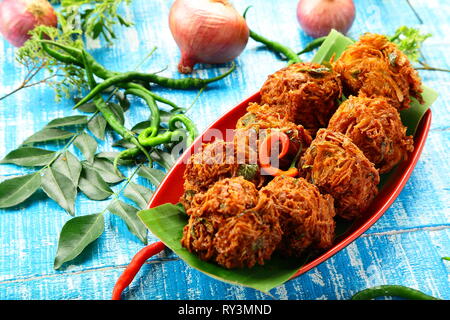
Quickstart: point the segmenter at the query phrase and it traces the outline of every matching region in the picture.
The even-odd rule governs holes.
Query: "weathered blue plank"
[[[450,287],[448,283],[449,263],[440,260],[440,256],[449,255],[450,200],[449,191],[450,162],[446,149],[450,141],[449,121],[450,107],[447,98],[450,81],[449,75],[443,73],[421,72],[424,82],[440,92],[441,96],[433,106],[433,126],[420,161],[399,198],[380,220],[362,237],[328,261],[304,275],[272,291],[272,295],[279,299],[347,299],[355,292],[372,285],[383,284],[401,284],[415,287],[440,297],[450,299]],[[59,231],[69,217],[64,211],[40,192],[29,201],[11,210],[0,210],[0,292],[0,299],[108,299],[115,281],[131,258],[142,246],[118,217],[107,214],[104,234],[80,257],[57,272],[52,269]],[[162,75],[180,77],[176,70],[179,53],[168,28],[167,17],[171,1],[152,1],[134,0],[133,6],[125,10],[126,17],[136,23],[134,28],[117,30],[120,39],[110,48],[96,42],[89,42],[90,49],[97,59],[113,70],[131,70],[157,45],[158,49],[152,57],[141,66],[142,71],[153,71],[168,66]],[[147,264],[125,296],[130,299],[267,299],[271,297],[251,289],[221,283],[188,267],[181,261]],[[205,90],[190,112],[201,131],[223,113],[259,89],[267,75],[284,66],[284,62],[276,59],[275,55],[250,40],[246,49],[237,60],[238,69],[229,77]],[[56,117],[74,114],[71,101],[65,99],[55,103],[52,90],[42,86],[27,89],[0,102],[0,157],[19,145],[28,136]],[[312,40],[299,29],[295,14],[296,1],[278,1],[246,0],[233,2],[241,13],[248,5],[253,5],[248,18],[250,26],[257,32],[299,49]],[[349,34],[354,38],[367,31],[391,34],[400,25],[419,26],[419,21],[405,1],[360,1],[355,1],[358,15]],[[446,54],[450,46],[447,16],[449,4],[441,1],[412,1],[424,22],[421,28],[434,34],[423,50],[427,60],[432,65],[449,68],[450,63]],[[18,87],[26,73],[14,60],[14,48],[0,40],[0,95]],[[195,99],[197,91],[177,91],[154,87],[156,92],[186,107]],[[78,215],[100,212],[107,206],[108,201],[94,202],[81,195],[77,199],[76,211]],[[148,117],[148,109],[136,98],[126,115],[128,127]],[[0,167],[1,180],[29,172],[28,169],[8,165]],[[226,70],[229,64],[218,67],[200,66],[195,75],[204,77],[217,75]],[[100,150],[111,150],[112,137],[108,136],[106,143],[100,143]],[[162,258],[168,259],[177,258],[167,252]],[[149,242],[157,240],[149,234]],[[139,177],[139,183],[146,183]]]
[[[440,298],[450,299],[447,276],[450,269],[450,263],[440,259],[448,253],[450,232],[447,228],[439,230],[417,230],[413,232],[374,234],[361,237],[347,248],[316,268],[301,276],[292,280],[270,292],[270,296],[255,290],[219,282],[191,268],[187,268],[182,261],[165,261],[161,263],[147,263],[124,295],[128,299],[301,299],[347,299],[363,288],[384,284],[399,284],[416,288]],[[0,280],[0,299],[36,299],[49,296],[55,299],[109,299],[114,282],[123,270],[123,266],[107,266],[93,269],[87,268],[82,271],[68,270],[62,274],[51,273],[10,280]]]

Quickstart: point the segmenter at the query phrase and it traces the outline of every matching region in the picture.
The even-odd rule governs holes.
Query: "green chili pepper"
[[[59,61],[67,64],[71,64],[76,65],[80,67],[84,67],[84,65],[80,62],[71,56],[69,55],[64,54],[50,48],[47,44],[43,43],[42,42],[42,47],[45,52],[52,57]]]
[[[157,135],[159,129],[160,123],[160,111],[156,104],[155,100],[149,93],[149,91],[144,88],[140,89],[129,89],[124,92],[127,94],[132,94],[136,96],[140,97],[145,100],[147,104],[150,109],[151,113],[150,123],[150,127],[143,131],[149,130],[149,128],[152,132],[149,136],[153,137]]]
[[[148,159],[150,163],[152,162],[151,157],[145,149],[134,136],[132,132],[126,129],[117,119],[115,115],[105,102],[101,96],[97,96],[94,100],[96,106],[112,129],[122,136],[125,139],[136,145],[136,146]],[[86,73],[89,85],[92,87],[95,87],[95,80],[92,73],[90,64],[88,62],[87,55],[84,49],[82,52],[82,59],[85,66]],[[117,165],[123,153],[120,153],[114,161],[114,166],[117,171]]]
[[[297,55],[300,55],[311,51],[321,46],[327,37],[328,36],[324,36],[324,37],[317,38],[308,43],[303,50],[297,53]]]
[[[286,57],[288,61],[288,65],[295,63],[302,62],[302,61],[294,51],[290,48],[275,41],[270,40],[258,34],[251,30],[250,31],[250,37],[254,40],[258,42],[262,43],[269,49],[275,52],[276,52],[280,53]],[[243,14],[244,19],[246,19],[246,15],[251,6],[250,6],[245,9],[245,10]]]
[[[207,79],[193,78],[187,78],[175,79],[159,76],[155,74],[136,72],[135,71],[117,74],[114,76],[110,77],[103,82],[99,84],[84,98],[73,108],[75,108],[87,102],[107,88],[114,85],[135,81],[141,81],[154,83],[167,88],[178,89],[183,89],[181,90],[189,89],[202,88],[208,84],[224,78],[236,69],[234,62],[232,66],[226,73],[216,77]]]
[[[403,286],[397,285],[382,285],[366,289],[359,292],[352,296],[351,300],[369,300],[373,299],[377,297],[387,296],[400,297],[412,300],[441,300],[437,298],[426,294],[418,290]]]
[[[84,68],[84,64],[79,61],[83,61],[81,50],[74,48],[69,47],[53,41],[47,40],[41,40],[43,47],[49,49],[45,51],[53,57],[58,60],[65,63],[71,63]],[[85,54],[85,58],[87,62],[91,67],[92,72],[97,76],[105,80],[109,78],[114,77],[120,73],[110,71],[105,68],[99,63],[90,54],[86,52]],[[183,109],[171,101],[160,96],[150,91],[147,92],[154,97],[154,99],[160,102],[170,106],[174,109],[179,110]],[[118,86],[123,89],[136,88],[141,89],[145,87],[135,83],[119,83]],[[63,55],[56,51],[50,49],[46,46],[47,44],[56,46],[65,51],[72,56],[71,57]]]
[[[181,130],[176,130],[174,131],[167,131],[163,133],[153,137],[147,137],[143,136],[143,133],[140,134],[138,138],[140,143],[144,146],[149,147],[153,147],[158,145],[165,144],[172,142],[177,142],[175,139],[178,138],[178,142],[182,139],[179,138],[183,137],[184,132]]]
[[[170,106],[171,107],[175,110],[185,110],[171,101],[164,98],[154,93],[147,89],[143,86],[135,83],[128,83],[126,84],[119,84],[119,87],[125,89],[135,89],[146,90],[146,93],[154,98],[155,100]]]
[[[188,132],[188,136],[186,140],[186,145],[188,146],[192,144],[196,137],[197,137],[198,133],[197,129],[195,125],[189,118],[184,115],[180,114],[176,114],[171,117],[168,122],[169,130],[173,131],[179,128],[175,125],[179,122],[181,122],[185,127]]]

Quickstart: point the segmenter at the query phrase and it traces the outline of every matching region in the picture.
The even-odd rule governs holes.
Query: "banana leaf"
[[[249,269],[236,269],[230,270],[213,263],[203,261],[180,245],[184,225],[187,225],[188,218],[180,204],[165,204],[160,206],[138,212],[138,216],[151,232],[160,239],[184,261],[192,267],[218,280],[253,288],[263,292],[267,292],[289,280],[306,262],[313,258],[312,256],[303,258],[283,258],[275,255],[263,266],[259,266]],[[319,49],[312,61],[320,63],[330,60],[333,56],[337,58],[353,41],[338,32],[333,30]],[[423,94],[425,103],[421,105],[414,100],[410,109],[402,112],[402,119],[407,126],[410,134],[414,133],[423,115],[437,97],[437,92],[424,86]],[[341,234],[350,227],[350,224],[337,221],[336,234]]]

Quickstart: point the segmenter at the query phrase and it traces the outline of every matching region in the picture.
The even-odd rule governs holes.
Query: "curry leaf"
[[[108,205],[108,210],[112,213],[118,216],[124,220],[130,232],[137,236],[144,244],[147,244],[147,230],[144,224],[140,220],[137,216],[138,209],[120,200],[115,200]]]
[[[75,134],[71,132],[68,131],[55,128],[45,128],[37,132],[28,138],[23,142],[23,145],[34,143],[43,142],[62,140],[66,140],[74,136]]]
[[[99,114],[98,113],[88,124],[88,128],[91,133],[97,138],[101,140],[104,140],[107,123],[103,115]]]
[[[74,215],[75,211],[74,207],[75,199],[77,194],[77,190],[71,179],[59,172],[50,167],[46,169],[44,174],[42,177],[42,188],[47,195],[56,202],[71,215]]]
[[[6,180],[0,183],[0,208],[6,208],[14,206],[21,203],[27,199],[38,190],[41,185],[41,177],[39,172],[34,173]]]
[[[44,166],[48,164],[55,156],[55,152],[43,149],[31,147],[23,147],[12,151],[5,156],[5,158],[0,161],[0,163],[4,163],[15,164],[21,166],[28,166],[32,167],[37,166]]]
[[[83,132],[82,134],[81,134],[75,139],[74,144],[83,154],[87,161],[91,163],[93,162],[95,153],[96,153],[97,147],[98,145],[94,138],[88,134]]]
[[[82,105],[77,108],[78,110],[87,113],[93,113],[97,111],[97,109],[94,102],[89,102]],[[76,102],[78,102],[77,100]]]
[[[158,186],[161,182],[164,179],[165,175],[162,171],[152,168],[146,167],[141,167],[137,173],[140,176],[150,181],[153,185]]]
[[[97,239],[104,231],[104,219],[103,214],[97,214],[87,215],[73,218],[66,222],[61,231],[56,256],[54,262],[54,268],[59,269],[64,263],[74,259],[91,243]]]
[[[92,165],[92,168],[98,172],[105,182],[106,182],[110,184],[115,184],[120,182],[124,180],[124,178],[122,174],[119,175],[111,162],[105,159],[99,158],[95,158],[95,159]]]
[[[75,187],[77,187],[82,168],[80,161],[69,151],[65,151],[65,153],[60,156],[52,165],[51,167],[60,173],[64,175],[70,179]]]
[[[141,185],[130,182],[124,190],[124,196],[132,200],[142,209],[148,208],[147,207],[147,205],[153,193],[151,190]]]
[[[57,128],[66,126],[83,125],[87,124],[87,117],[82,115],[77,115],[75,116],[69,116],[61,118],[58,118],[51,121],[44,127],[46,128]]]
[[[136,147],[135,145],[128,140],[126,139],[121,139],[113,143],[113,146],[116,147],[121,147],[126,149],[130,149]]]
[[[83,166],[82,174],[81,174],[78,186],[83,193],[89,198],[93,200],[104,200],[114,193],[113,192],[108,185],[97,172],[93,169],[87,166]]]
[[[166,169],[168,170],[173,167],[177,159],[172,155],[172,153],[160,150],[156,150],[150,154],[153,160],[157,162]]]

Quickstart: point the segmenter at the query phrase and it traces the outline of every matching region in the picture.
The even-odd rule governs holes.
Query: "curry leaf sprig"
[[[41,130],[26,139],[20,147],[8,153],[0,163],[16,165],[31,168],[38,168],[35,172],[5,180],[0,183],[0,208],[8,208],[16,206],[24,202],[40,189],[70,215],[75,216],[75,202],[78,194],[82,193],[89,199],[99,201],[114,197],[101,213],[75,217],[67,221],[60,234],[59,247],[55,259],[55,268],[60,268],[62,264],[77,257],[90,243],[99,237],[104,231],[104,221],[103,214],[108,211],[124,220],[128,228],[141,242],[146,243],[146,229],[137,218],[136,214],[139,209],[144,209],[152,194],[151,189],[131,181],[135,174],[147,179],[152,185],[157,185],[164,175],[161,171],[144,165],[138,160],[121,161],[123,165],[137,165],[131,176],[127,177],[115,171],[113,167],[113,160],[119,152],[97,152],[98,144],[92,132],[105,136],[106,126],[94,120],[101,116],[97,110],[89,118],[84,115],[69,116],[52,120]],[[174,161],[170,153],[163,150],[156,150],[151,153],[154,160],[167,169],[173,165]],[[34,144],[50,144],[56,142],[64,142],[63,147],[56,151],[35,147]],[[123,118],[123,110],[120,105],[109,103],[114,106],[119,118]],[[146,126],[147,121],[143,121],[135,126],[138,133]],[[120,195],[130,199],[137,207],[130,205],[119,199]],[[114,192],[111,187],[126,180],[118,192]],[[68,149],[72,146],[79,150],[84,160]]]

